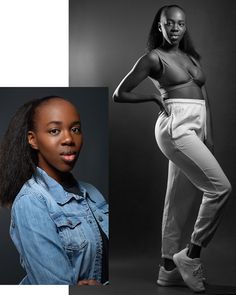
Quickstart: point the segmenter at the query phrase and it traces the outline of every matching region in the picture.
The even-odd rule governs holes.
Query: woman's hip
[[[206,113],[205,102],[204,100],[190,99],[183,99],[177,98],[175,99],[167,99],[165,102],[170,115],[168,116],[165,112],[161,112],[157,120],[155,128],[155,133],[157,142],[163,137],[169,137],[173,140],[180,138],[182,136],[187,135],[194,132],[197,136],[203,140],[206,132]]]

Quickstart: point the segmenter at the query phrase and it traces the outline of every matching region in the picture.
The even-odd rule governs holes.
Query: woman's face
[[[33,149],[37,150],[38,154],[38,166],[43,169],[46,173],[60,183],[63,173],[71,171],[79,155],[82,145],[83,140],[82,138],[80,116],[75,107],[69,102],[60,98],[56,98],[44,103],[37,108],[34,120],[35,124],[35,131],[28,131],[28,139],[29,143]]]
[[[160,21],[159,25],[159,29],[162,33],[165,40],[166,41],[171,45],[178,45],[182,38],[186,30],[186,23],[185,16],[184,12],[180,9],[176,7],[172,7],[163,12]]]

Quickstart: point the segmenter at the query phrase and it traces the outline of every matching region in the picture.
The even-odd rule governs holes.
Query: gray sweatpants
[[[180,250],[181,235],[191,207],[192,200],[189,196],[195,193],[196,188],[203,192],[202,202],[200,207],[191,238],[191,242],[197,245],[205,247],[212,237],[219,223],[222,214],[222,210],[225,205],[231,191],[231,186],[220,166],[215,158],[203,142],[206,135],[206,114],[205,101],[196,99],[180,99],[167,99],[165,102],[170,113],[169,117],[163,112],[159,115],[155,128],[155,134],[158,145],[163,153],[169,160],[168,180],[165,201],[162,225],[162,257],[168,258],[172,258],[173,254]]]

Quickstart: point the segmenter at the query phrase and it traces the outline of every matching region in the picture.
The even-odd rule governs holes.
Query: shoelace
[[[204,270],[201,264],[199,264],[199,265],[193,272],[193,276],[197,277],[199,279],[204,281],[206,280],[204,274]]]

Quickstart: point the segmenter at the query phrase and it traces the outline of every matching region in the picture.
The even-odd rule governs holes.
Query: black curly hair
[[[33,149],[31,147],[28,142],[28,131],[35,130],[35,123],[34,119],[38,107],[50,100],[59,98],[60,99],[67,100],[58,96],[48,96],[42,98],[29,101],[20,107],[10,121],[8,128],[0,144],[0,204],[3,206],[10,206],[13,202],[17,194],[25,182],[32,177],[36,170],[36,167],[38,163],[38,159],[37,152]]]
[[[149,52],[158,47],[162,44],[163,40],[163,36],[161,32],[160,32],[158,28],[158,24],[160,21],[162,13],[166,10],[174,7],[179,9],[183,11],[184,12],[183,8],[177,5],[167,5],[162,7],[157,11],[151,29],[149,33],[146,50]],[[201,58],[199,54],[195,49],[192,41],[189,34],[187,28],[182,39],[180,42],[179,47],[182,51],[198,60]]]

